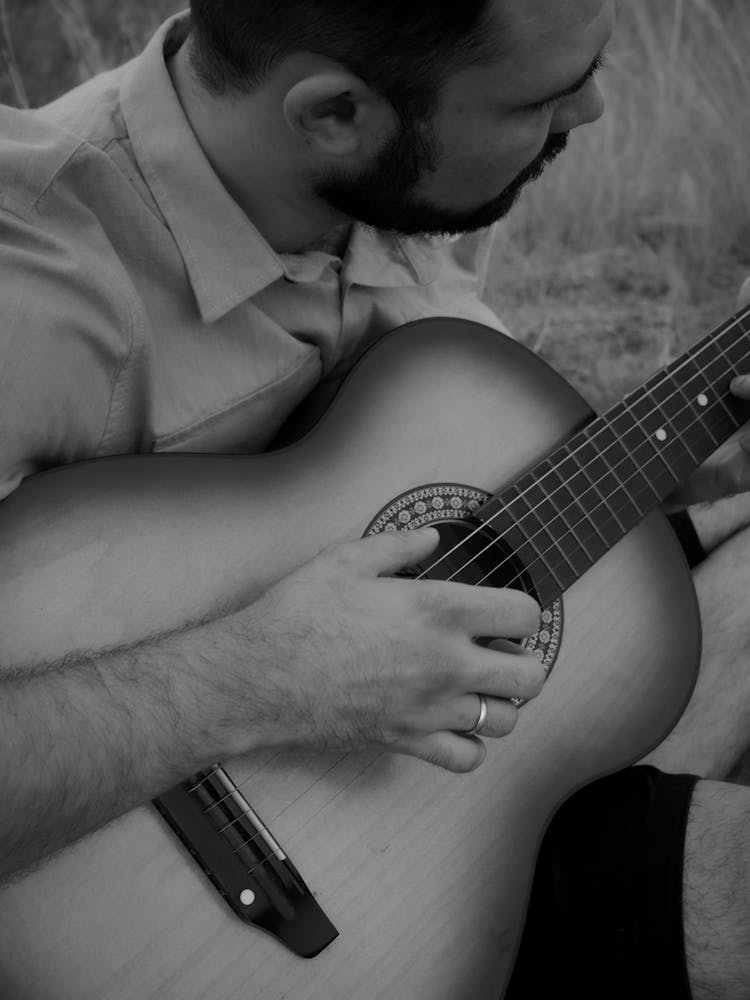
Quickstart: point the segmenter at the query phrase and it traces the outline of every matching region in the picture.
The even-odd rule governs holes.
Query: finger
[[[750,276],[742,285],[738,298],[738,309],[742,309],[750,303]]]
[[[462,736],[452,732],[442,731],[403,740],[390,746],[393,750],[419,758],[439,767],[454,773],[467,773],[479,767],[486,757],[486,748],[482,741],[474,737]]]
[[[335,546],[331,551],[339,561],[364,575],[390,575],[428,557],[437,547],[440,535],[435,528],[423,528],[422,529],[385,532]]]
[[[525,638],[537,632],[541,610],[539,604],[529,595],[516,589],[506,588],[481,587],[463,583],[436,581],[416,581],[414,587],[421,587],[421,595],[425,606],[431,607],[439,622],[448,628],[462,631],[471,636],[489,636],[501,638]]]
[[[485,648],[499,652],[507,653],[510,655],[528,655],[523,646],[517,642],[509,639],[497,638],[484,643]]]
[[[523,650],[512,653],[506,653],[477,647],[471,670],[463,674],[461,679],[464,684],[475,690],[496,698],[529,700],[539,696],[546,680],[546,671],[542,663],[533,653]]]
[[[478,736],[492,738],[500,738],[509,734],[515,727],[518,717],[518,708],[507,700],[494,697],[486,697],[487,711]],[[450,728],[459,735],[466,735],[477,723],[480,705],[478,694],[469,694],[462,697],[446,708],[451,710],[451,719],[440,725],[440,729]]]
[[[733,394],[739,398],[747,400],[750,400],[750,375],[738,375],[730,382],[730,389]]]

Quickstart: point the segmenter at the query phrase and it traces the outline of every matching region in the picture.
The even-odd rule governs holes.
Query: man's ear
[[[326,156],[350,156],[362,152],[368,153],[376,142],[382,142],[383,132],[389,132],[396,124],[396,115],[389,102],[370,88],[359,78],[343,70],[325,70],[307,76],[295,83],[287,93],[282,107],[289,127],[309,145],[313,146]]]

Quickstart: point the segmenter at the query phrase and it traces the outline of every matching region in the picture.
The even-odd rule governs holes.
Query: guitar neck
[[[683,481],[744,422],[742,404],[728,392],[733,376],[750,370],[750,306],[726,322],[604,414],[589,423],[514,484],[484,504],[476,516],[505,538],[532,572],[539,598],[545,605],[558,597]]]

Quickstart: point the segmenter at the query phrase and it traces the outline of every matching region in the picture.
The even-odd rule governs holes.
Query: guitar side
[[[565,593],[561,651],[542,696],[523,708],[514,734],[489,744],[487,762],[474,775],[452,776],[411,758],[363,754],[259,754],[227,766],[301,872],[341,936],[309,963],[236,920],[150,808],[140,808],[73,846],[5,889],[0,898],[0,993],[9,1000],[106,1000],[122,997],[330,1000],[495,998],[510,974],[539,841],[556,806],[585,782],[639,759],[668,733],[692,691],[699,652],[698,616],[692,582],[676,541],[662,516],[654,512]],[[0,590],[0,662],[20,662],[119,643],[216,611],[239,591],[248,599],[329,543],[361,535],[376,513],[405,491],[429,483],[463,483],[491,492],[508,483],[588,419],[588,407],[563,380],[527,351],[487,328],[450,321],[416,323],[384,339],[361,361],[311,434],[293,446],[265,456],[139,456],[88,463],[36,477],[3,504],[0,534],[8,565]]]

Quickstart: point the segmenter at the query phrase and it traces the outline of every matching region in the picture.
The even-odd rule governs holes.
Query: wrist
[[[260,729],[257,707],[259,701],[256,678],[261,676],[252,642],[248,642],[245,629],[239,630],[238,614],[234,613],[185,630],[164,642],[164,668],[167,675],[172,703],[175,709],[175,724],[180,730],[185,749],[184,754],[197,762],[198,767],[244,755],[257,749],[264,743]]]

